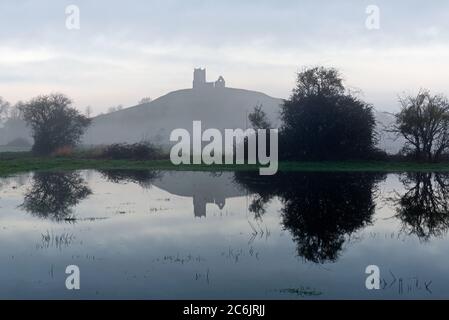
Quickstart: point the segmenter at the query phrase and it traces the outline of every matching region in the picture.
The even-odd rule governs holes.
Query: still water
[[[449,175],[426,173],[395,174],[353,173],[280,173],[273,177],[261,177],[254,173],[161,172],[143,171],[80,171],[76,172],[40,172],[0,178],[0,298],[125,299],[314,299],[353,298],[372,299],[449,298],[449,244],[447,236],[449,225]],[[81,290],[69,291],[65,286],[67,265],[77,265],[81,272]],[[365,267],[376,264],[381,270],[381,289],[367,291]]]

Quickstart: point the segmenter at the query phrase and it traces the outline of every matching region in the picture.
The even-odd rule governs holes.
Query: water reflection
[[[449,174],[443,173],[414,172],[405,174],[400,178],[406,190],[404,195],[395,197],[397,217],[402,221],[404,230],[412,234],[416,235],[421,239],[427,241],[432,237],[441,236],[447,233],[449,226]]]
[[[86,182],[79,173],[73,172],[36,172],[33,177],[31,186],[24,195],[24,202],[20,207],[33,215],[40,217],[58,221],[72,219],[72,208],[92,193]]]
[[[298,298],[303,288],[311,288],[322,295],[306,298],[444,298],[448,297],[449,279],[444,271],[449,264],[447,257],[448,203],[449,174],[416,173],[404,175],[363,173],[280,173],[273,177],[261,177],[256,173],[167,172],[108,170],[97,171],[39,173],[0,179],[0,213],[3,221],[0,230],[1,282],[0,297],[37,298],[74,298],[73,293],[64,288],[64,270],[69,263],[79,265],[91,287],[85,286],[78,298],[199,298]],[[370,264],[378,264],[382,271],[382,289],[375,292],[365,289],[365,267]],[[34,219],[24,210],[45,219]],[[57,223],[75,220],[76,224]]]
[[[100,170],[101,175],[109,182],[118,183],[134,183],[146,189],[154,185],[172,194],[193,198],[194,217],[206,217],[206,205],[211,202],[223,210],[227,198],[243,196],[249,193],[253,194],[249,209],[256,219],[261,219],[266,213],[267,204],[274,198],[279,198],[282,204],[281,213],[281,221],[284,228],[290,232],[297,246],[297,254],[308,261],[317,263],[336,262],[348,237],[355,232],[370,224],[376,208],[375,201],[376,183],[385,178],[384,174],[372,173],[280,173],[272,177],[265,177],[252,172],[236,172],[233,179],[232,174],[197,172],[174,173],[145,170]],[[402,223],[404,230],[424,240],[428,240],[433,236],[445,235],[449,227],[449,174],[420,172],[403,174],[400,179],[405,191],[391,198],[395,206],[396,216]],[[34,174],[31,185],[25,194],[23,204],[19,207],[36,216],[58,221],[72,219],[72,208],[92,193],[83,177],[78,172],[40,172]]]
[[[199,218],[207,216],[207,204],[215,204],[220,210],[224,208],[227,199],[246,195],[247,192],[234,183],[233,174],[228,172],[223,173],[219,172],[166,172],[162,178],[154,181],[154,185],[161,189],[165,190],[171,194],[186,197],[191,197],[193,201],[194,211],[194,216]]]
[[[231,173],[211,172],[168,172],[162,173],[157,171],[133,170],[123,170],[116,169],[112,170],[98,170],[108,181],[115,183],[135,183],[147,189],[154,185],[161,189],[165,190],[171,194],[186,197],[191,197],[193,201],[194,211],[194,216],[199,218],[207,216],[207,204],[215,204],[220,210],[224,208],[227,198],[241,196],[245,194],[238,186],[234,184]]]
[[[276,196],[280,198],[283,204],[281,211],[282,215],[282,223],[285,229],[290,231],[297,246],[297,254],[309,261],[317,263],[333,262],[337,260],[347,237],[353,233],[371,223],[375,208],[373,193],[377,181],[383,178],[383,175],[367,173],[336,174],[322,173],[282,173],[272,177],[260,177],[255,173],[236,173],[236,180],[251,191],[256,193],[256,198],[250,205],[250,210],[259,218],[265,211],[264,206],[272,197]]]
[[[144,188],[150,188],[154,182],[155,179],[160,179],[162,175],[159,171],[145,170],[127,170],[111,169],[109,170],[99,170],[103,177],[104,177],[109,181],[115,183],[134,183],[138,184]]]

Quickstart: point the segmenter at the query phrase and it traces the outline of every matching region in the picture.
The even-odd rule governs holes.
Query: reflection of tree
[[[431,173],[422,172],[418,173],[408,173],[401,179],[407,191],[402,197],[396,201],[398,206],[397,211],[397,217],[401,219],[405,229],[423,239],[427,240],[432,236],[439,236],[445,233],[449,228],[449,175],[442,173]]]
[[[69,218],[72,212],[72,207],[76,206],[81,201],[91,194],[91,190],[87,186],[85,181],[78,173],[74,172],[69,173],[63,172],[39,172],[34,174],[32,185],[25,195],[23,204],[20,206],[28,212],[39,217],[57,220],[61,220]]]
[[[138,184],[145,188],[149,188],[152,184],[153,181],[161,176],[159,172],[147,170],[130,170],[114,169],[109,170],[98,170],[105,178],[114,183],[127,183],[129,182]]]
[[[336,261],[345,241],[347,236],[370,223],[375,207],[373,199],[373,189],[376,181],[381,177],[377,174],[359,173],[281,173],[269,178],[261,177],[248,173],[236,173],[236,180],[246,186],[250,192],[257,193],[256,200],[251,205],[261,209],[263,200],[267,202],[272,196],[278,196],[283,203],[282,214],[282,222],[285,228],[290,231],[297,245],[298,254],[307,260],[317,263],[331,262]]]
[[[266,204],[270,201],[272,197],[276,196],[277,192],[277,186],[273,183],[278,180],[279,180],[280,174],[278,174],[274,177],[260,176],[252,172],[242,172],[237,171],[235,174],[235,182],[243,188],[254,194],[254,197],[249,206],[249,211],[254,214],[256,219],[261,219],[266,212]]]
[[[267,203],[270,199],[269,198],[258,195],[257,195],[255,199],[253,199],[248,208],[250,212],[254,213],[256,219],[260,219],[266,212],[266,208],[265,208]]]

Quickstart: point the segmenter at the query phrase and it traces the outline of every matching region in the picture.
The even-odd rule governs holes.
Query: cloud
[[[442,1],[423,3],[419,1],[375,1],[380,9],[380,30],[370,31],[365,28],[365,8],[373,1],[277,1],[259,0],[199,1],[168,0],[160,1],[136,0],[131,2],[115,1],[9,1],[0,2],[0,68],[0,94],[11,100],[26,99],[38,92],[64,91],[82,106],[91,104],[98,112],[116,104],[132,105],[142,96],[156,97],[169,91],[190,86],[192,69],[196,66],[206,66],[212,79],[222,74],[230,85],[262,91],[277,97],[287,97],[294,83],[294,74],[301,66],[323,64],[341,68],[349,84],[363,90],[368,98],[382,109],[391,108],[389,102],[401,89],[425,86],[447,93],[444,77],[449,69],[448,55],[449,3]],[[81,29],[77,31],[65,29],[65,7],[70,4],[79,5],[81,15]]]
[[[57,56],[52,52],[44,48],[35,47],[23,49],[24,48],[5,46],[0,46],[0,66],[15,66],[27,63],[39,62],[48,61],[56,58]]]

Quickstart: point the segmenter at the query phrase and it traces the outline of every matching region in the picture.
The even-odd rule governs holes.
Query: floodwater
[[[449,175],[426,173],[392,174],[360,173],[279,173],[273,177],[261,177],[256,173],[162,172],[140,171],[79,171],[75,172],[40,172],[0,178],[0,298],[45,299],[278,299],[427,299],[449,298],[449,244],[447,236],[449,225]],[[66,289],[66,268],[70,265],[78,266],[80,271],[80,290]],[[375,264],[380,270],[378,290],[368,290],[366,286],[366,267]]]

